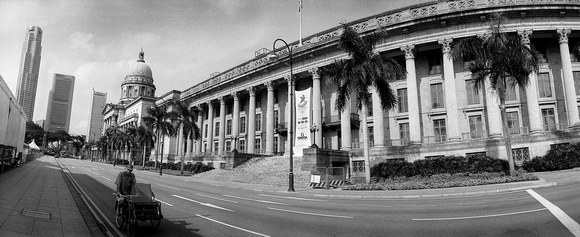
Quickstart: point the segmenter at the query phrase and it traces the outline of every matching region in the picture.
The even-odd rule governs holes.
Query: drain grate
[[[51,218],[51,213],[35,211],[26,209],[22,209],[21,213],[19,213],[23,216],[38,218],[50,220]]]

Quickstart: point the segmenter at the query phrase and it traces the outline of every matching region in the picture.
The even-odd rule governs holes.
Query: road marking
[[[156,185],[167,188],[179,191],[180,191],[182,190],[172,187],[163,185],[155,183]]]
[[[258,202],[263,203],[274,204],[278,205],[282,205],[289,206],[289,204],[280,203],[268,201],[263,200],[259,200],[247,198],[235,196],[227,195],[222,195],[224,196],[234,198],[245,200]]]
[[[560,208],[541,196],[534,191],[530,189],[525,190],[544,206],[564,225],[576,236],[579,237],[580,235],[580,225],[575,221],[571,218],[563,211]]]
[[[324,200],[314,199],[303,198],[295,197],[291,197],[279,196],[263,194],[259,194],[260,196],[264,196],[278,198],[292,199],[296,200],[311,201],[322,201]]]
[[[520,214],[535,212],[547,210],[547,208],[541,208],[543,209],[538,209],[525,211],[497,214],[485,215],[477,216],[461,217],[457,217],[437,218],[417,218],[411,220],[418,221],[435,221],[454,220],[471,219],[482,218],[497,217],[502,216],[506,216]]]
[[[236,212],[235,211],[225,208],[221,207],[208,203],[204,203],[194,200],[177,195],[172,195],[172,196],[185,200],[192,202],[197,203],[201,205],[214,208],[228,211],[232,212]]]
[[[112,180],[104,176],[101,176],[101,177],[110,181]]]
[[[317,216],[330,217],[337,218],[341,218],[352,219],[355,217],[348,216],[332,215],[326,214],[312,213],[296,211],[291,210],[281,209],[276,208],[268,207],[268,209],[273,210],[287,212],[301,214]]]
[[[173,205],[163,201],[159,199],[155,198],[155,200],[160,202],[164,204],[169,206],[173,206]]]
[[[232,203],[236,203],[237,204],[238,202],[225,199],[223,199],[219,198],[206,195],[196,193],[196,195],[197,195],[213,199],[223,201]]]
[[[269,237],[269,235],[267,235],[252,231],[235,226],[222,222],[206,217],[198,214],[195,215],[197,216],[213,222],[227,226],[233,228],[244,231],[250,233],[260,236]]]

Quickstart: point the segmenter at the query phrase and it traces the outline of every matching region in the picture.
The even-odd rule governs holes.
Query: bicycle
[[[113,193],[117,198],[115,204],[115,218],[116,224],[119,229],[126,229],[128,236],[134,236],[138,226],[137,221],[137,217],[135,211],[135,206],[132,199],[135,198],[139,198],[139,195],[121,195]]]

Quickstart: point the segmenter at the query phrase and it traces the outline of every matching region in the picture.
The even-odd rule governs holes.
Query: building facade
[[[24,152],[24,141],[26,129],[26,123],[28,119],[25,112],[19,104],[2,77],[0,75],[0,155],[0,160],[4,160],[5,162],[10,163],[12,159],[17,158],[18,154]]]
[[[50,132],[62,130],[69,132],[71,114],[75,80],[75,76],[55,73],[53,79],[53,87],[49,93],[47,113],[46,116],[46,124],[45,129]]]
[[[180,99],[200,109],[197,126],[202,129],[202,140],[188,142],[189,148],[181,148],[186,156],[215,161],[232,149],[245,153],[288,154],[289,83],[293,82],[298,99],[300,93],[311,100],[308,114],[302,117],[297,116],[294,123],[295,144],[305,139],[321,148],[350,151],[352,176],[364,176],[364,166],[361,128],[367,125],[369,132],[371,165],[388,160],[404,160],[411,161],[448,155],[485,154],[492,157],[506,158],[498,98],[489,88],[475,90],[467,66],[470,61],[448,57],[457,39],[486,34],[492,13],[501,13],[506,19],[503,29],[509,34],[518,35],[522,41],[541,52],[543,60],[540,70],[530,75],[531,83],[525,88],[516,88],[507,93],[507,120],[512,141],[512,153],[518,162],[545,154],[551,146],[579,141],[580,62],[573,55],[574,46],[580,42],[580,1],[563,1],[507,0],[458,0],[454,1],[427,1],[423,4],[394,9],[349,23],[358,33],[367,34],[383,28],[389,32],[387,39],[379,43],[375,50],[400,62],[407,69],[407,77],[390,83],[398,99],[396,108],[383,112],[375,94],[371,93],[372,103],[367,114],[361,114],[353,104],[342,111],[335,109],[336,88],[324,85],[324,79],[319,76],[319,69],[349,56],[336,45],[343,29],[339,26],[302,39],[303,44],[291,43],[294,78],[290,78],[289,52],[285,47],[275,50],[280,59],[273,61],[266,56],[271,50],[263,49],[256,52],[256,57],[242,64],[214,75],[203,82],[181,91]],[[320,129],[315,133],[297,132],[301,125],[307,128],[316,124]],[[367,116],[367,124],[362,124],[361,116]]]
[[[102,112],[105,106],[107,94],[103,92],[98,92],[93,89],[91,96],[91,101],[88,120],[89,122],[86,136],[88,139],[88,141],[94,141],[98,140],[101,136],[102,129],[103,123],[103,117]]]
[[[18,77],[16,98],[19,104],[21,105],[25,112],[29,121],[32,121],[34,113],[36,94],[37,89],[42,47],[41,45],[43,32],[39,26],[29,26],[26,31],[25,40],[23,44],[19,73]]]

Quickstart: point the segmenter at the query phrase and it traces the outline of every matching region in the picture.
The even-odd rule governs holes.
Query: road
[[[390,199],[360,199],[326,198],[303,196],[298,193],[270,193],[220,187],[189,181],[185,178],[166,175],[160,176],[153,172],[135,170],[138,183],[150,183],[156,196],[162,203],[163,219],[159,228],[154,230],[149,223],[139,222],[138,236],[575,236],[580,236],[580,211],[579,205],[580,187],[575,181],[544,188],[484,195],[434,198]],[[125,167],[72,159],[59,159],[84,192],[98,216],[112,235],[116,237],[125,233],[112,226],[114,219],[114,181],[117,175]]]

